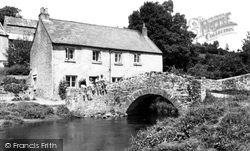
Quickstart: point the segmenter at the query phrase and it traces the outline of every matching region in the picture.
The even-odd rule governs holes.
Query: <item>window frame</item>
[[[65,60],[70,61],[75,61],[75,49],[73,48],[65,48]],[[71,54],[71,52],[72,52],[72,53]],[[71,56],[73,57],[70,57]]]
[[[65,75],[65,80],[68,86],[68,87],[72,88],[76,88],[77,86],[77,76],[75,75]],[[72,81],[73,83],[73,78],[75,78],[74,83],[75,81],[74,86],[71,85],[73,85]],[[69,80],[68,82],[67,77],[69,77]],[[69,82],[69,85],[68,83]]]
[[[133,56],[133,61],[135,66],[141,66],[141,54],[137,53],[134,53]]]
[[[92,62],[95,63],[101,63],[102,61],[101,55],[101,51],[95,50],[93,50],[92,53]],[[97,56],[97,54],[98,54],[98,55]]]
[[[112,77],[111,79],[112,83],[114,83],[119,81],[123,78],[121,77]]]
[[[123,64],[122,61],[122,53],[120,52],[115,52],[114,55],[114,64],[117,65],[122,65]]]

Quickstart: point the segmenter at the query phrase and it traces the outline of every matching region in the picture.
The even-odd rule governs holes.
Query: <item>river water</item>
[[[63,139],[63,145],[64,151],[122,151],[129,146],[131,136],[135,136],[138,130],[146,128],[146,126],[152,125],[156,123],[156,116],[135,116],[123,118],[111,119],[97,119],[89,118],[77,119],[63,120],[51,121],[35,123],[31,123],[5,129],[0,131],[0,139],[10,138],[21,139]]]

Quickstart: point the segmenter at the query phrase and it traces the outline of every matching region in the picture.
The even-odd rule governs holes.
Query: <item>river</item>
[[[58,139],[63,138],[63,151],[122,151],[129,146],[131,136],[135,136],[138,130],[145,128],[145,127],[156,123],[156,116],[133,116],[131,117],[112,119],[104,119],[84,118],[80,119],[60,120],[43,122],[35,123],[30,123],[19,126],[2,129],[0,133],[0,139],[10,138],[21,139]]]

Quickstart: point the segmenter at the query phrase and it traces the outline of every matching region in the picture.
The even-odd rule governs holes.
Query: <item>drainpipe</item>
[[[112,51],[110,49],[109,51],[109,80],[110,84],[112,82],[111,79],[112,81],[111,76],[111,55]]]

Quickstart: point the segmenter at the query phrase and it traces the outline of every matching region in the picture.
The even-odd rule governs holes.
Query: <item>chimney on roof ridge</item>
[[[41,7],[40,10],[39,19],[44,20],[49,20],[48,8]]]
[[[142,34],[143,36],[147,36],[147,28],[145,27],[145,23],[143,23]]]

